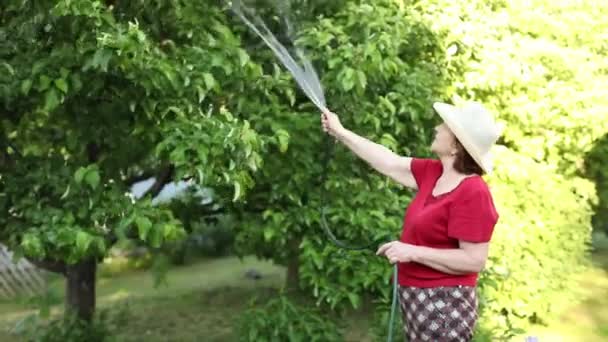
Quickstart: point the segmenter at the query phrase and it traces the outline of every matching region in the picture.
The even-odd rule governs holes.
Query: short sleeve
[[[449,212],[447,233],[449,237],[463,241],[481,243],[490,241],[499,216],[494,205],[490,190],[486,187],[477,186],[463,189],[463,190],[450,206]]]
[[[430,175],[438,166],[440,170],[442,168],[440,161],[432,159],[418,158],[413,158],[411,162],[410,169],[415,180],[417,185],[418,189],[422,189],[424,182],[425,184],[425,179],[429,178]]]

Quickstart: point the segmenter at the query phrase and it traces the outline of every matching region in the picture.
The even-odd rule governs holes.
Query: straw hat
[[[436,102],[432,106],[466,150],[482,169],[487,173],[491,173],[493,167],[490,148],[494,145],[501,134],[502,128],[495,121],[493,117],[480,103],[474,102],[470,102],[462,106],[457,107],[449,104]]]

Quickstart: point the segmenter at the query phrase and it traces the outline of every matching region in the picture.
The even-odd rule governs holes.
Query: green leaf
[[[380,97],[380,101],[383,106],[388,110],[390,114],[394,115],[396,112],[396,108],[394,104],[386,97]]]
[[[2,62],[2,67],[3,65],[11,76],[15,74],[13,67],[9,64],[5,62]]]
[[[329,69],[334,69],[334,68],[342,63],[343,63],[343,59],[340,57],[336,57],[334,58],[333,58],[328,61],[328,65]]]
[[[94,68],[99,68],[104,71],[107,71],[108,66],[110,59],[112,56],[112,51],[107,49],[101,49],[97,50],[92,59],[91,64]]]
[[[63,228],[58,231],[56,239],[56,243],[57,247],[69,246],[73,246],[74,242],[74,235],[72,230],[67,229]]]
[[[100,182],[100,177],[99,173],[97,169],[93,169],[86,172],[85,179],[85,181],[91,188],[95,190],[98,186]]]
[[[33,234],[26,234],[23,238],[21,244],[24,250],[27,255],[36,258],[44,258],[44,251],[42,243],[39,237]]]
[[[249,62],[249,56],[245,50],[239,49],[238,51],[240,66],[243,67]]]
[[[279,149],[281,153],[285,153],[287,151],[289,143],[290,137],[288,132],[284,130],[278,130],[277,133],[277,137],[279,145]]]
[[[208,73],[204,73],[203,76],[205,84],[208,90],[211,90],[216,84],[215,78],[214,78],[212,74]]]
[[[274,227],[266,227],[268,228],[264,229],[264,240],[266,241],[270,241],[274,235],[275,232]]]
[[[360,301],[360,297],[355,293],[351,292],[347,292],[347,296],[351,304],[355,309],[359,307]]]
[[[206,96],[206,92],[202,87],[198,86],[195,88],[197,89],[198,101],[199,105],[204,100]]]
[[[350,91],[355,85],[354,74],[354,70],[348,67],[346,67],[341,74],[341,84],[344,91]]]
[[[72,86],[73,91],[77,91],[81,89],[82,89],[82,82],[80,78],[79,74],[75,73],[70,75],[70,79]]]
[[[152,227],[152,222],[146,217],[137,217],[135,221],[138,228],[139,235],[142,240],[146,240],[149,232]]]
[[[233,202],[237,200],[240,197],[241,193],[241,186],[239,182],[237,181],[234,182],[235,193],[233,198]]]
[[[359,85],[359,87],[364,91],[367,85],[367,78],[364,72],[363,72],[359,70],[357,72],[357,78]]]
[[[68,87],[67,83],[65,79],[56,79],[54,82],[55,86],[63,92],[64,94],[68,92]]]
[[[69,74],[69,70],[63,67],[60,70],[60,74],[62,79],[66,79],[67,78]]]
[[[75,173],[74,178],[77,184],[81,184],[88,170],[86,169],[88,168],[80,167]]]
[[[204,184],[205,177],[202,169],[201,168],[197,168],[198,179],[198,183],[202,185]]]
[[[164,239],[170,239],[170,237],[175,235],[175,233],[176,227],[170,224],[164,224],[163,227],[163,235]]]
[[[69,183],[66,189],[63,194],[62,194],[60,198],[61,200],[66,199],[70,192],[70,185]]]
[[[28,95],[30,90],[32,86],[32,81],[31,79],[27,79],[23,81],[21,85],[21,91],[23,95]]]
[[[37,88],[41,91],[44,91],[48,89],[51,83],[51,79],[47,76],[45,75],[41,75],[39,79],[39,88]]]
[[[154,248],[159,248],[162,244],[162,236],[163,232],[159,229],[154,229],[151,231],[150,238],[150,245]]]
[[[134,219],[134,214],[132,214],[127,217],[122,219],[119,223],[116,229],[116,233],[118,237],[122,240],[126,239],[127,238],[126,233],[128,227],[133,223]]]
[[[79,254],[84,255],[89,247],[93,239],[91,235],[83,231],[78,231],[76,237],[76,248],[79,253]]]
[[[46,92],[44,110],[48,112],[52,111],[59,105],[60,101],[57,93],[55,89],[51,88]]]

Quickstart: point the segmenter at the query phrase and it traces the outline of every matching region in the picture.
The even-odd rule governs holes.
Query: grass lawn
[[[151,274],[146,272],[137,272],[109,278],[102,278],[98,280],[97,292],[98,296],[98,307],[103,308],[115,307],[123,304],[127,306],[129,320],[119,337],[125,341],[141,341],[142,336],[151,341],[201,341],[200,336],[205,336],[205,341],[234,341],[232,329],[233,321],[238,314],[256,294],[263,294],[283,284],[283,269],[274,265],[251,258],[246,258],[241,262],[237,257],[202,261],[192,265],[171,269],[168,275],[168,284],[155,289]],[[18,303],[0,303],[0,341],[19,341],[14,336],[10,336],[6,331],[18,320],[36,311],[34,307],[22,301]],[[62,309],[63,295],[63,279],[57,278],[50,283],[50,292],[57,295],[56,300],[58,304],[52,307],[52,313],[60,313]],[[258,280],[247,279],[244,274],[249,268],[255,268],[264,276]]]
[[[169,285],[154,289],[151,273],[141,272],[130,273],[108,278],[101,278],[98,282],[98,307],[105,308],[127,307],[127,317],[118,337],[122,341],[140,341],[144,338],[151,341],[237,341],[234,322],[255,296],[266,298],[273,296],[284,281],[284,269],[252,258],[246,258],[242,261],[234,257],[201,261],[196,264],[172,269],[168,275]],[[608,252],[595,258],[597,266],[581,279],[581,294],[587,298],[583,303],[574,306],[549,327],[535,328],[526,335],[538,336],[540,341],[608,341]],[[33,307],[24,302],[0,303],[0,341],[19,341],[14,337],[6,331],[18,320],[35,311]],[[347,341],[372,341],[367,334],[371,319],[364,311],[347,314],[348,327]],[[63,296],[63,280],[57,277],[50,285],[51,293],[55,294],[56,305],[51,310],[55,313],[61,313]],[[254,280],[244,277],[245,270],[254,268],[262,273],[262,279]],[[523,337],[519,337],[513,341],[524,341]]]

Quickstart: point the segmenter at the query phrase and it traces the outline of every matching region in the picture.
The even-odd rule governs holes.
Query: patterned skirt
[[[400,304],[403,315],[406,341],[413,342],[423,341],[444,342],[466,342],[471,340],[477,319],[477,301],[476,288],[467,286],[427,288],[405,287],[399,286]]]

